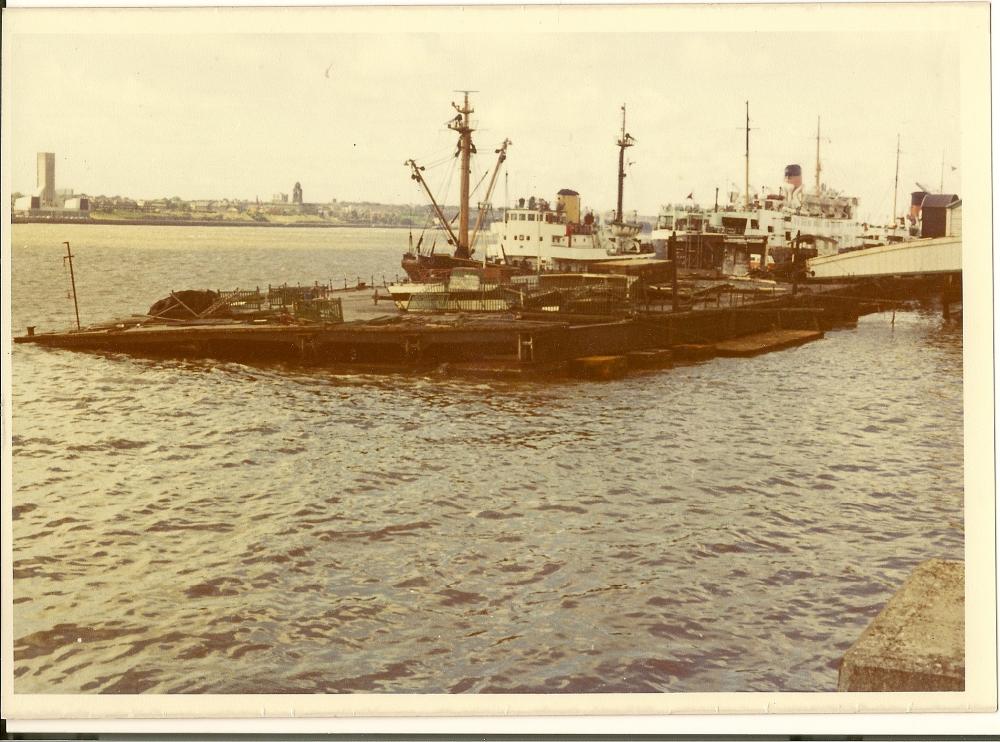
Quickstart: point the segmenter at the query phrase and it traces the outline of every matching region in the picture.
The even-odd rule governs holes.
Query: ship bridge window
[[[750,224],[751,229],[759,229],[759,220],[755,219],[751,219]]]
[[[523,221],[524,220],[525,220],[527,215],[523,213],[519,214],[519,219]]]
[[[528,216],[528,221],[535,221],[536,219],[536,215],[533,213],[529,213]]]
[[[731,232],[737,234],[745,234],[748,220],[746,218],[728,217],[722,217],[722,225],[727,232]]]
[[[772,233],[774,232],[774,228],[773,225],[769,225],[767,228],[768,233]]]

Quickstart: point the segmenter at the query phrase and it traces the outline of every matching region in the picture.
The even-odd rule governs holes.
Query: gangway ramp
[[[962,237],[939,237],[941,238],[920,239],[809,259],[807,273],[814,279],[838,279],[886,276],[913,276],[935,274],[960,273],[962,269]]]

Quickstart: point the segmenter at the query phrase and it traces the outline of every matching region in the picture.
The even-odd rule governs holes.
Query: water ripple
[[[290,366],[154,360],[15,347],[13,358],[14,675],[17,692],[194,693],[833,691],[839,657],[918,562],[930,557],[963,558],[962,333],[927,312],[897,312],[895,328],[880,314],[797,350],[740,361],[721,359],[610,383],[466,382],[437,376],[344,374]],[[315,267],[371,273],[396,262],[406,235],[371,230],[315,230],[292,247],[275,230],[221,231],[200,283],[225,287],[315,280]],[[119,227],[70,235],[80,259],[80,294],[112,315],[143,308],[190,279],[192,233],[164,231],[137,248],[134,229]],[[13,326],[65,324],[60,262],[44,240],[63,240],[45,226],[29,248],[14,247]]]

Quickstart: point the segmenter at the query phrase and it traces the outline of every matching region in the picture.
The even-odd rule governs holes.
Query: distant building
[[[301,185],[298,181],[293,186],[292,203],[300,205],[303,203],[303,194]]]
[[[14,211],[24,211],[37,210],[41,208],[41,198],[38,196],[24,196],[15,200],[14,207],[13,206]]]
[[[961,236],[962,230],[962,217],[961,200],[957,194],[927,194],[922,201],[922,226],[921,237],[928,237]]]
[[[90,218],[91,205],[90,200],[87,196],[75,196],[66,200],[62,206],[45,206],[40,195],[19,197],[13,204],[13,212],[18,215],[49,219],[80,219],[85,220]]]
[[[63,208],[68,211],[89,212],[90,210],[90,206],[89,199],[84,196],[79,196],[67,199],[64,204]]]
[[[41,152],[37,154],[37,189],[36,194],[40,199],[41,207],[48,207],[55,206],[56,195],[55,188],[55,154],[50,152]]]
[[[272,197],[272,203],[288,203],[288,194],[280,193],[275,193]]]

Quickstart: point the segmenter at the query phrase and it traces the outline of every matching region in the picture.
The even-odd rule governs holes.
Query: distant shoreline
[[[413,229],[407,225],[400,225],[356,223],[294,222],[281,223],[249,220],[195,220],[173,219],[117,219],[111,220],[89,219],[28,217],[12,216],[12,224],[63,224],[109,226],[123,225],[128,226],[179,226],[202,227],[257,227],[280,228],[371,228],[394,229]]]

